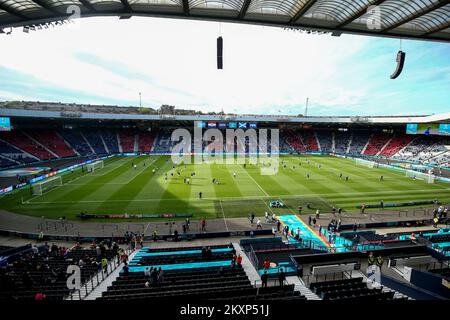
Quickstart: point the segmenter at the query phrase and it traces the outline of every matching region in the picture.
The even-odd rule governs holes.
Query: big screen
[[[11,131],[10,118],[8,117],[0,117],[0,131]]]

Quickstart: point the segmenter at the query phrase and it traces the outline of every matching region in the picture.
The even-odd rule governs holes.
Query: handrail
[[[83,300],[107,278],[111,274],[121,265],[120,258],[116,255],[108,262],[106,266],[106,270],[102,268],[88,279],[84,283],[80,288],[69,293],[68,299],[73,300],[74,296],[78,295],[79,300]],[[134,251],[130,249],[125,249],[126,254],[128,255]],[[89,282],[91,285],[90,289],[88,289]],[[101,277],[100,279],[99,274]]]

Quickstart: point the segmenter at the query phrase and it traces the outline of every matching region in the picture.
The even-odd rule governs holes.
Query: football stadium
[[[450,300],[450,77],[450,0],[374,0],[354,1],[308,0],[289,1],[243,0],[158,0],[0,0],[0,42],[2,46],[0,69],[0,301],[41,301],[77,303],[81,300],[151,302],[167,299],[219,303],[231,301],[240,305],[241,315],[268,316],[270,303],[284,300],[297,307],[312,301],[413,303],[418,300]],[[176,310],[174,315],[202,315],[203,310],[188,306]],[[158,26],[171,27],[164,33],[155,31]],[[242,45],[248,51],[233,53]],[[305,60],[296,67],[296,58]]]

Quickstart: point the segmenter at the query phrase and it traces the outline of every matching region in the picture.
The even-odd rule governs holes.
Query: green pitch
[[[25,190],[0,198],[0,209],[18,213],[55,218],[65,216],[69,219],[76,219],[76,215],[83,211],[99,214],[148,213],[192,213],[194,217],[223,218],[247,216],[251,213],[262,216],[265,211],[281,214],[297,213],[298,206],[303,206],[305,214],[318,208],[323,212],[334,206],[343,208],[346,212],[358,212],[356,206],[362,203],[377,203],[381,200],[387,203],[437,199],[443,202],[450,202],[450,185],[443,183],[427,184],[426,182],[405,177],[404,173],[383,169],[372,169],[357,165],[350,159],[316,156],[303,157],[291,156],[282,157],[286,168],[281,163],[278,172],[273,175],[261,175],[261,165],[248,165],[202,164],[179,165],[174,168],[169,156],[137,156],[135,157],[115,157],[105,161],[105,166],[91,174],[80,170],[62,175],[63,186],[57,187],[40,196],[32,196],[30,188]],[[269,201],[281,199],[288,207],[283,209],[268,208]],[[193,171],[196,175],[190,179],[190,184],[184,183],[184,179],[189,177]],[[350,178],[348,182],[339,177],[340,173]],[[212,184],[213,178],[218,179],[219,184]],[[306,209],[307,202],[312,206],[311,210]],[[199,200],[199,192],[203,193],[203,198]],[[384,175],[384,181],[380,181],[380,175]]]

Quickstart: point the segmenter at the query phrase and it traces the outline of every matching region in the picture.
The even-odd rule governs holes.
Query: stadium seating
[[[133,130],[125,129],[127,130],[123,130],[119,131],[119,135],[120,143],[122,148],[122,152],[129,153],[135,152],[135,138],[136,132]]]
[[[141,131],[140,133],[139,131],[138,141],[139,145],[138,146],[138,151],[141,152],[147,152],[145,153],[151,152],[152,146],[153,148],[154,138],[154,134],[151,132],[145,131]]]
[[[175,297],[222,300],[222,299],[243,300],[262,300],[287,299],[304,300],[305,297],[294,291],[294,285],[275,286],[264,288],[255,288],[250,282],[245,272],[241,266],[231,267],[231,257],[235,251],[231,245],[218,245],[209,247],[213,253],[209,256],[205,256],[202,247],[190,247],[153,249],[145,248],[139,251],[135,258],[129,263],[130,269],[137,265],[141,265],[158,268],[158,265],[164,264],[162,268],[163,276],[159,276],[156,282],[152,282],[150,277],[141,271],[136,272],[122,273],[103,294],[100,300],[136,300]],[[199,268],[184,267],[189,262],[205,263],[205,267]],[[219,267],[208,266],[208,262],[223,261],[228,262],[224,265]],[[169,268],[169,266],[184,266],[181,268]]]
[[[119,153],[119,146],[117,138],[117,132],[113,130],[103,130],[102,133],[101,133],[107,147],[110,154]]]
[[[373,134],[369,141],[369,143],[366,148],[363,154],[373,156],[377,155],[383,148],[388,142],[391,138],[391,136],[383,133],[376,133],[374,134]]]
[[[81,131],[71,130],[62,130],[60,132],[63,138],[82,156],[89,156],[93,154],[93,152],[91,148],[87,143],[85,139],[80,132]]]
[[[76,154],[71,147],[69,147],[59,134],[55,131],[49,130],[30,130],[25,132],[30,136],[31,136],[41,144],[54,153],[60,157],[71,157],[76,156]]]
[[[17,130],[18,131],[2,132],[0,135],[0,139],[5,141],[11,144],[17,148],[36,157],[41,160],[48,160],[56,157],[48,152],[45,148],[34,141],[28,136],[21,131]]]
[[[379,155],[379,156],[386,157],[391,157],[402,149],[406,147],[414,138],[414,136],[405,134],[398,134],[393,137]]]
[[[347,132],[346,132],[339,131],[335,132],[335,145],[334,152],[340,154],[346,154],[349,146],[350,139],[351,133]]]
[[[102,155],[107,154],[102,138],[99,131],[95,130],[83,130],[82,132],[84,137],[97,155]]]
[[[332,132],[330,131],[316,131],[316,135],[319,142],[321,148],[321,152],[328,153],[334,152],[333,151],[333,141]]]
[[[319,147],[317,141],[317,140],[313,131],[305,131],[302,136],[303,138],[304,143],[308,152],[317,152],[319,151]]]
[[[283,132],[285,133],[286,142],[297,152],[306,152],[306,148],[302,140],[301,136],[297,133],[293,131],[287,131]]]
[[[156,140],[154,144],[153,153],[166,153],[170,152],[172,144],[171,139],[171,135],[170,131],[166,130],[160,130],[158,133]]]
[[[369,139],[371,135],[371,133],[367,131],[354,131],[352,135],[352,139],[350,144],[349,151],[348,153],[354,155],[360,155],[368,142]]]
[[[399,160],[407,160],[421,162],[427,162],[436,157],[443,155],[448,152],[448,149],[450,145],[450,138],[437,136],[420,135],[412,141],[409,145],[399,152],[392,157]]]
[[[391,291],[383,292],[381,288],[369,289],[366,283],[364,283],[362,278],[351,278],[349,279],[310,283],[310,289],[324,300],[390,300],[394,299],[394,292]]]
[[[68,265],[75,263],[81,267],[81,278],[82,284],[101,269],[100,260],[104,257],[109,260],[115,256],[113,250],[108,249],[102,245],[98,246],[101,250],[99,255],[95,249],[76,247],[70,249],[53,245],[50,247],[46,246],[42,246],[33,251],[28,251],[21,254],[12,261],[5,267],[0,269],[0,300],[18,299],[33,300],[37,292],[42,291],[46,296],[46,300],[61,300],[70,293],[66,283],[67,275],[66,270]]]

